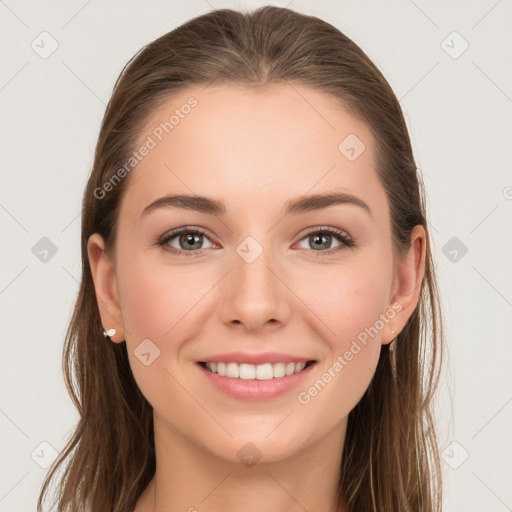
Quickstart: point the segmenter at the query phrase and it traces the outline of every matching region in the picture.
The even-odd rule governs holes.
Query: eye
[[[157,242],[165,250],[174,254],[188,256],[198,254],[204,247],[202,245],[203,239],[207,239],[206,232],[200,229],[196,228],[183,227],[166,234]],[[173,245],[170,244],[171,240]]]
[[[355,247],[355,241],[345,232],[335,228],[323,227],[314,231],[310,231],[306,236],[302,238],[301,242],[305,240],[308,245],[314,249],[305,249],[309,252],[313,251],[314,255],[317,256],[334,253],[349,247]],[[331,247],[333,238],[339,242],[339,246]]]
[[[160,238],[157,242],[163,249],[171,253],[181,256],[193,256],[201,253],[203,249],[208,248],[203,246],[204,239],[209,240],[205,231],[198,228],[193,228],[185,226],[167,233]],[[355,246],[355,242],[346,232],[336,228],[326,227],[322,227],[312,231],[302,238],[300,242],[306,241],[312,248],[301,249],[301,252],[305,251],[316,256],[328,255],[337,252],[346,248]],[[334,238],[338,243],[337,247],[331,247]],[[216,244],[211,244],[211,248]]]

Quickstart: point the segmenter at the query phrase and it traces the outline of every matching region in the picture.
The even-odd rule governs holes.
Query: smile
[[[200,363],[209,371],[218,375],[234,379],[253,380],[268,380],[292,375],[301,372],[307,366],[313,363],[313,361],[295,363],[291,362],[287,363],[283,362],[271,363],[267,363],[255,365],[246,363],[226,362],[210,362]]]
[[[302,361],[295,363],[291,362],[263,363],[255,365],[247,363],[225,362],[198,362],[194,365],[205,378],[205,382],[223,394],[239,400],[263,401],[276,398],[286,394],[303,385],[304,381],[317,365],[316,361],[311,360],[306,362]]]

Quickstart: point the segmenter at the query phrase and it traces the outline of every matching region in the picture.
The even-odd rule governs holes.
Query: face
[[[138,147],[151,147],[129,176],[120,209],[114,261],[105,257],[101,237],[94,234],[88,242],[91,265],[104,328],[116,327],[114,342],[126,341],[132,371],[141,391],[154,408],[155,421],[165,430],[219,458],[237,462],[250,441],[265,461],[283,459],[311,446],[334,431],[343,431],[348,415],[369,386],[383,346],[397,335],[416,305],[423,270],[424,234],[416,229],[409,254],[394,262],[388,201],[375,169],[375,141],[369,129],[328,96],[305,87],[280,85],[257,91],[229,86],[190,89],[169,99],[145,124]],[[213,374],[199,362],[260,362],[260,378],[269,368],[268,363],[313,361],[300,372],[268,380],[251,378],[252,366],[244,366],[249,380]],[[330,201],[304,200],[305,196],[339,194]],[[160,200],[175,195],[188,195],[192,200]],[[162,127],[178,109],[171,129]],[[183,108],[190,96],[196,99],[193,108]],[[294,367],[285,366],[270,366],[278,373]],[[235,374],[239,365],[228,365]]]

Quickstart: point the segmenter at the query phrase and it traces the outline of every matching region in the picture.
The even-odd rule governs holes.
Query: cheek
[[[168,405],[169,396],[181,396],[182,391],[178,383],[171,376],[181,365],[190,363],[190,356],[182,350],[189,346],[189,341],[200,337],[205,318],[215,314],[215,304],[208,293],[220,278],[207,266],[169,265],[141,253],[118,263],[118,278],[122,312],[126,333],[126,344],[133,375],[140,389],[152,406],[158,409]],[[145,359],[138,356],[149,352]]]
[[[370,385],[378,363],[381,351],[381,339],[379,330],[374,327],[382,311],[382,302],[376,298],[371,298],[359,287],[351,288],[347,286],[343,289],[343,293],[332,295],[332,299],[338,306],[330,305],[331,314],[328,320],[334,333],[324,337],[328,355],[322,360],[316,374],[302,386],[297,395],[297,400],[306,413],[314,417],[323,417],[324,428],[332,428],[356,406]]]
[[[141,268],[136,267],[122,278],[123,286],[121,290],[123,317],[127,333],[127,338],[132,344],[145,338],[159,338],[162,331],[171,327],[170,323],[172,319],[169,312],[174,311],[178,301],[177,293],[166,293],[162,286],[162,282],[158,280],[158,276]]]
[[[181,278],[175,275],[180,270],[162,266],[148,265],[149,258],[141,256],[124,260],[118,266],[119,289],[125,332],[126,345],[130,364],[134,377],[141,391],[153,407],[157,406],[163,390],[172,387],[172,380],[166,370],[170,368],[170,363],[175,360],[179,346],[168,342],[181,334],[177,333],[183,325],[179,321],[186,313],[186,306],[191,302],[185,296],[191,293]]]
[[[328,354],[315,378],[302,387],[303,394],[297,398],[302,405],[312,404],[311,413],[314,409],[336,411],[328,421],[334,421],[348,414],[359,401],[368,387],[373,377],[381,353],[381,332],[385,324],[387,301],[390,287],[391,273],[385,270],[392,267],[381,261],[366,260],[364,264],[353,266],[332,266],[316,274],[314,279],[307,279],[308,285],[301,288],[298,294],[315,314],[311,317],[317,326],[317,330],[322,332]]]
[[[390,275],[386,274],[384,265],[364,265],[356,267],[342,266],[332,266],[323,271],[319,271],[296,285],[297,294],[303,301],[315,314],[318,323],[324,326],[322,330],[334,350],[343,350],[348,342],[356,337],[367,328],[372,327],[386,309],[390,286]]]
[[[186,270],[183,266],[157,265],[152,260],[141,255],[119,266],[119,274],[121,304],[127,335],[132,344],[145,338],[162,340],[168,336],[175,337],[173,331],[179,330],[180,320],[198,299],[198,295],[205,290],[199,286],[202,281],[194,277],[194,271]]]
[[[325,363],[315,376],[303,385],[297,395],[297,400],[300,405],[302,414],[314,418],[322,418],[322,429],[330,430],[351,412],[361,399],[371,383],[380,355],[380,345],[377,343],[365,345],[356,341],[347,345],[344,352],[337,353],[335,357]]]

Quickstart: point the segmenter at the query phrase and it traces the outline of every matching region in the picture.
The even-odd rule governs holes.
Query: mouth
[[[301,373],[316,363],[316,360],[311,360],[304,362],[288,362],[266,363],[255,365],[254,364],[230,362],[215,362],[199,361],[198,364],[207,371],[214,374],[231,379],[250,380],[267,380],[280,379]]]
[[[263,363],[255,365],[247,363],[202,361],[198,361],[195,365],[207,386],[214,390],[220,391],[223,396],[228,396],[235,399],[245,401],[265,401],[286,395],[301,386],[318,364],[316,360],[302,361],[296,362],[284,362]]]

